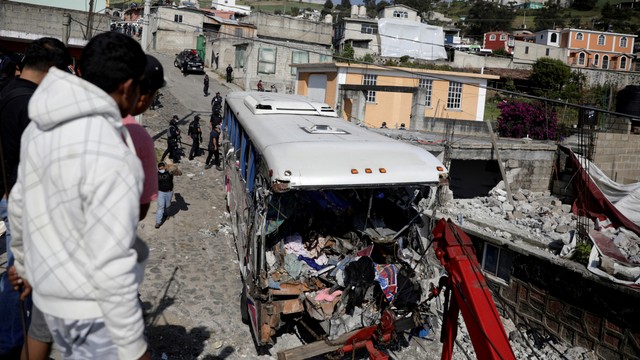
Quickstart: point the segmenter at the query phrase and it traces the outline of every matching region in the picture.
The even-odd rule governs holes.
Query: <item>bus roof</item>
[[[355,186],[415,184],[437,184],[447,172],[442,163],[426,150],[373,132],[339,118],[329,105],[315,102],[305,97],[273,93],[253,92],[235,92],[226,96],[226,104],[233,112],[255,148],[265,159],[272,173],[272,182],[288,182],[290,188],[350,187]]]

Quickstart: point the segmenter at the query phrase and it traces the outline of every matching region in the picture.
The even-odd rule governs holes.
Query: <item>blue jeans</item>
[[[167,192],[159,191],[158,194],[157,203],[156,220],[156,224],[161,224],[162,222],[165,210],[170,206],[173,193],[172,191]]]

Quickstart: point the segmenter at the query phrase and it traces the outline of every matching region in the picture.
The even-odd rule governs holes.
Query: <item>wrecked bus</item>
[[[424,149],[392,139],[341,119],[331,107],[299,96],[257,92],[233,92],[226,97],[221,136],[227,204],[243,282],[241,309],[243,320],[249,323],[258,349],[275,342],[278,329],[293,324],[302,325],[310,339],[336,339],[349,332],[380,321],[383,311],[392,311],[395,317],[416,316],[428,295],[428,278],[422,262],[427,246],[427,239],[421,236],[422,219],[418,205],[433,200],[436,187],[446,182],[448,174],[442,163]]]

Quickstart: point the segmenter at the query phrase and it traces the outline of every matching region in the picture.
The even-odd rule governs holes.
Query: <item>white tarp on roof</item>
[[[418,22],[396,19],[384,18],[378,20],[378,31],[380,39],[381,56],[392,57],[396,57],[409,56],[413,58],[428,60],[446,59],[447,55],[444,46],[444,33],[442,27],[433,26]]]

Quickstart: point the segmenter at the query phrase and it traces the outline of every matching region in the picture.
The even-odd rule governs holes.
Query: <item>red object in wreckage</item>
[[[453,222],[442,219],[436,223],[433,232],[436,255],[449,275],[445,283],[445,317],[443,321],[442,339],[443,345],[441,359],[448,360],[452,358],[454,341],[456,337],[458,316],[461,311],[478,359],[499,359],[506,360],[515,358],[492,297],[483,275],[475,254],[475,250],[469,237],[457,226]]]

